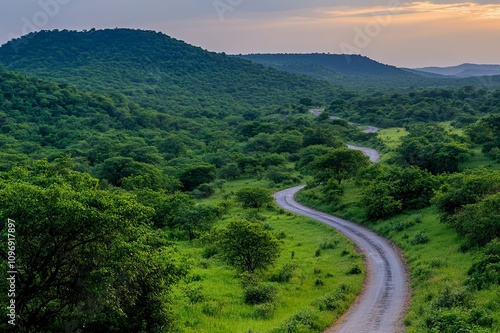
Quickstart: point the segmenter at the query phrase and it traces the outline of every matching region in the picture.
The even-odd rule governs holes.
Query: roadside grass
[[[173,308],[178,327],[176,332],[197,333],[232,332],[286,332],[285,325],[295,325],[302,332],[320,332],[329,326],[345,312],[361,290],[365,275],[362,257],[356,251],[355,245],[331,228],[313,220],[288,213],[273,206],[259,211],[242,209],[233,199],[231,193],[248,186],[269,186],[268,181],[257,181],[253,179],[244,179],[225,183],[224,192],[219,191],[212,197],[201,202],[214,205],[225,197],[231,204],[229,211],[216,226],[223,226],[234,217],[251,215],[255,216],[281,240],[281,256],[275,266],[268,271],[257,276],[263,283],[274,285],[277,290],[277,299],[270,304],[250,305],[244,303],[244,288],[236,270],[230,267],[216,255],[210,257],[204,250],[211,246],[199,240],[193,242],[181,241],[176,243],[180,253],[186,256],[192,268],[188,277],[173,290]],[[271,277],[278,274],[286,264],[293,268],[290,282],[271,282]],[[347,275],[354,266],[362,267],[362,273],[358,275]]]
[[[408,333],[433,332],[445,332],[437,330],[433,331],[427,324],[431,320],[435,319],[437,315],[452,310],[465,317],[472,316],[473,312],[482,313],[485,320],[492,320],[492,327],[483,328],[479,327],[474,331],[466,332],[500,332],[500,286],[495,286],[483,291],[477,291],[466,287],[465,283],[468,277],[467,273],[478,254],[478,249],[461,252],[463,241],[454,229],[440,222],[437,212],[431,207],[425,209],[406,212],[389,219],[369,223],[363,215],[363,208],[356,206],[356,199],[359,195],[359,189],[349,182],[346,186],[346,193],[340,204],[335,207],[329,206],[319,201],[312,192],[319,189],[303,190],[297,195],[297,199],[305,205],[354,221],[361,222],[382,236],[391,240],[401,249],[406,260],[411,277],[412,298],[405,321]],[[446,290],[466,295],[468,305],[449,308],[436,306]]]
[[[478,147],[473,149],[473,156],[467,161],[459,165],[459,171],[463,171],[466,169],[472,169],[480,167],[484,167],[489,170],[500,170],[500,164],[494,160],[490,158],[483,153],[482,152],[480,147]]]

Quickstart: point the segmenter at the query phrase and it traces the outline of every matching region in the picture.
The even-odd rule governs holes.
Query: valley
[[[500,89],[499,76],[489,75],[482,80],[466,73],[441,77],[439,73],[420,74],[357,56],[324,54],[270,54],[232,55],[207,51],[156,31],[117,28],[100,30],[43,30],[12,40],[0,47],[0,220],[16,222],[16,285],[17,327],[20,332],[265,333],[368,332],[420,333],[497,332],[500,328],[500,223]],[[1,238],[0,256],[9,259],[8,237]],[[485,68],[474,66],[469,74],[481,74]],[[2,320],[0,330],[8,332],[10,323]],[[2,305],[11,301],[6,293],[0,294]],[[3,272],[8,272],[8,260],[1,260]],[[2,279],[1,288],[8,290],[8,280]],[[9,229],[2,225],[1,234],[8,235]]]

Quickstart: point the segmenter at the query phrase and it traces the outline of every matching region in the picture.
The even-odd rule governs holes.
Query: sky
[[[362,54],[380,62],[400,67],[449,66],[465,63],[500,64],[500,1],[484,0],[467,1],[451,0],[412,1],[397,0],[165,0],[0,0],[0,45],[18,36],[37,30],[58,29],[80,30],[122,27],[155,30],[208,50],[230,54],[263,53],[339,53]]]

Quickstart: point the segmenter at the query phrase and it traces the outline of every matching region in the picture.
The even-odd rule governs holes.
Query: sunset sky
[[[158,30],[174,37],[209,50],[230,53],[304,53],[319,52],[342,53],[360,53],[381,62],[403,67],[442,66],[456,65],[467,62],[486,64],[500,64],[500,4],[490,1],[465,2],[440,0],[420,2],[408,2],[401,0],[343,0],[339,1],[313,0],[28,0],[22,1],[0,0],[0,44],[33,30],[50,29],[78,29],[126,27]]]

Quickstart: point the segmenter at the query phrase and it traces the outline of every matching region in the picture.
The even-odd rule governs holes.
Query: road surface
[[[284,209],[319,221],[335,228],[356,243],[361,252],[365,254],[368,274],[366,279],[363,293],[342,319],[324,333],[396,333],[405,332],[402,322],[406,309],[406,301],[409,297],[409,291],[407,285],[407,275],[402,259],[388,241],[369,230],[352,222],[311,209],[302,205],[295,201],[294,196],[304,185],[279,192],[274,195],[277,204]],[[371,160],[377,161],[379,157],[378,153],[362,147],[350,147],[354,149],[360,149],[369,155]]]
[[[371,162],[377,162],[380,158],[380,156],[379,152],[373,149],[364,147],[355,146],[351,145],[347,145],[347,147],[354,150],[358,150],[363,152],[364,154],[368,156]]]

